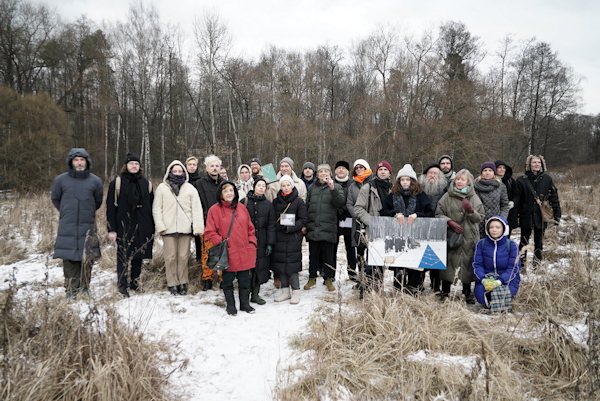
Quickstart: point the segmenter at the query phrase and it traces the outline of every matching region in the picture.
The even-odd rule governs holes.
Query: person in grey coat
[[[63,259],[63,266],[66,294],[69,298],[76,296],[79,292],[88,293],[91,275],[91,261],[100,256],[100,250],[97,241],[91,241],[92,238],[96,238],[96,228],[95,223],[96,211],[101,206],[103,197],[103,187],[101,179],[90,172],[92,165],[91,159],[87,151],[82,148],[71,148],[66,159],[68,171],[57,176],[52,183],[51,192],[51,199],[53,204],[59,212],[59,223],[53,258]],[[86,249],[86,254],[84,259],[84,249]]]
[[[485,229],[485,223],[490,218],[494,216],[501,216],[507,219],[510,209],[506,186],[502,182],[496,175],[496,166],[494,162],[488,161],[483,163],[480,170],[481,174],[475,181],[474,186],[475,192],[479,197],[484,207],[485,215],[479,226],[480,238],[483,239],[487,237]]]

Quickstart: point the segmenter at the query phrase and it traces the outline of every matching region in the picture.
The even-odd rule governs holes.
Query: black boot
[[[224,289],[223,291],[225,296],[226,304],[226,310],[228,314],[233,316],[237,315],[237,311],[235,303],[234,292],[233,294],[234,289]]]
[[[212,289],[212,280],[206,280],[205,279],[204,284],[202,291],[207,291],[211,289]]]
[[[183,296],[187,295],[187,284],[181,284],[179,287],[179,295],[183,295]]]
[[[444,280],[441,280],[441,292],[438,294],[440,301],[444,302],[445,301],[449,298],[449,296],[451,289],[452,282]]]
[[[252,289],[250,301],[259,305],[263,305],[267,302],[259,296],[260,289],[260,285],[254,285]]]
[[[462,292],[465,296],[465,300],[467,304],[475,304],[475,300],[474,296],[472,292],[470,283],[463,283],[463,288]]]
[[[248,313],[254,313],[255,309],[254,308],[250,306],[249,300],[250,290],[248,289],[239,289],[240,306],[240,310],[244,311]]]
[[[171,286],[169,287],[168,288],[169,292],[173,295],[178,295],[178,290],[176,286]]]
[[[128,298],[130,297],[130,295],[127,288],[128,287],[120,286],[118,287],[118,291],[123,297]]]

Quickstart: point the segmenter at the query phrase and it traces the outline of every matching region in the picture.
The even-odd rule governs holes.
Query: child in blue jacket
[[[517,294],[520,283],[520,268],[519,249],[517,244],[509,239],[509,226],[507,220],[501,216],[492,216],[485,224],[486,237],[478,242],[475,250],[473,262],[473,270],[475,278],[475,295],[478,302],[485,307],[494,311],[510,311],[512,306],[512,300]],[[503,293],[507,294],[505,299],[501,298]]]

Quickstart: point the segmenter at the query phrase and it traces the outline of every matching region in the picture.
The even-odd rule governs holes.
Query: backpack
[[[118,198],[120,193],[121,181],[121,177],[119,174],[115,179],[115,187],[114,206],[118,208]],[[151,193],[152,191],[152,184],[150,180],[148,180],[148,192]]]

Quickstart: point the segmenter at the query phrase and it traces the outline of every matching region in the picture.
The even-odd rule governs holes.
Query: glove
[[[464,228],[458,223],[452,220],[450,220],[447,223],[448,225],[454,232],[458,233],[462,233],[464,232]]]
[[[510,209],[514,208],[514,201],[509,201],[509,202],[508,204]]]
[[[462,200],[462,205],[463,209],[469,214],[472,214],[474,211],[473,207],[470,201],[466,198]]]
[[[482,282],[486,291],[491,291],[498,287],[502,285],[501,281],[499,280],[487,279],[483,279]]]
[[[271,245],[267,245],[266,247],[265,254],[266,256],[270,256],[270,255],[272,252],[272,247]]]

